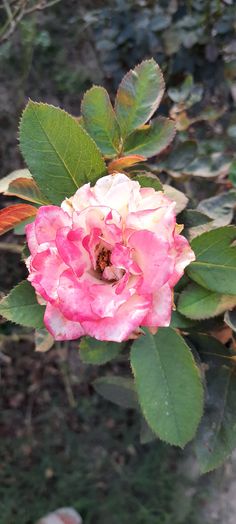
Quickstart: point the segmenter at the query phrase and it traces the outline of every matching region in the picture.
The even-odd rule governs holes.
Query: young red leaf
[[[17,204],[0,210],[0,235],[1,235],[13,228],[20,223],[30,217],[34,216],[37,212],[37,208],[27,204]]]
[[[116,171],[120,172],[121,171],[138,163],[146,160],[147,159],[143,156],[139,155],[132,155],[128,156],[115,159],[108,165],[108,171],[110,174]]]

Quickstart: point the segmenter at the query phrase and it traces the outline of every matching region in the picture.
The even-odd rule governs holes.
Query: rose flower
[[[140,332],[140,326],[148,326],[153,332],[160,326],[169,326],[173,300],[173,288],[183,274],[185,267],[195,258],[187,240],[179,234],[176,224],[175,203],[171,201],[160,191],[149,188],[141,188],[138,182],[130,180],[125,174],[118,173],[99,179],[93,188],[88,183],[78,189],[74,196],[65,200],[60,207],[51,205],[40,207],[34,222],[26,226],[27,241],[31,254],[27,260],[29,272],[28,279],[35,289],[40,303],[47,304],[44,319],[46,327],[56,340],[65,340],[76,339],[84,335],[89,335],[99,340],[121,341],[136,337]]]

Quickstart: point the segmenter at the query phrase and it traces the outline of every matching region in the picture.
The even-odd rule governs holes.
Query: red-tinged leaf
[[[13,228],[20,223],[30,217],[34,216],[37,212],[37,208],[27,204],[17,204],[4,209],[0,210],[0,235],[1,235]]]
[[[6,176],[0,179],[0,193],[4,193],[7,192],[9,187],[10,183],[17,179],[21,178],[28,179],[32,179],[32,177],[29,170],[27,169],[20,169],[12,172]]]
[[[10,182],[7,191],[3,194],[12,196],[10,195],[16,196],[25,200],[39,204],[49,204],[50,202],[41,192],[35,181],[31,178],[22,178],[22,177]]]
[[[122,80],[117,92],[115,103],[115,109],[118,122],[120,126],[122,138],[126,138],[131,133],[144,124],[150,119],[160,104],[164,91],[165,84],[161,70],[155,61],[153,59],[147,60],[136,66],[134,70],[129,71]]]
[[[146,160],[145,156],[139,155],[131,155],[124,157],[118,158],[112,161],[108,166],[108,172],[111,173],[117,171],[119,172],[124,169],[132,166],[140,162],[142,162]]]

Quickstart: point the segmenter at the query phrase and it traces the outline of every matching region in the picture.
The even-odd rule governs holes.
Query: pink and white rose
[[[168,326],[171,318],[173,288],[183,274],[185,267],[196,258],[186,239],[177,232],[175,210],[175,203],[171,201],[160,191],[149,188],[141,188],[138,182],[130,180],[125,174],[118,173],[99,179],[93,188],[88,183],[78,189],[74,196],[64,201],[60,207],[51,205],[40,207],[34,222],[26,226],[27,239],[31,255],[26,261],[29,272],[28,279],[35,288],[40,303],[46,303],[46,310],[44,320],[46,327],[56,340],[76,339],[84,335],[89,335],[99,340],[121,341],[136,337],[140,331],[140,326],[147,326],[153,331],[160,326]]]

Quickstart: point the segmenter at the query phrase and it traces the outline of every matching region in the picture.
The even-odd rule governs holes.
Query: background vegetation
[[[229,0],[150,1],[146,0],[84,1],[69,0],[52,3],[46,10],[43,2],[29,2],[27,10],[21,2],[0,2],[0,124],[1,130],[0,153],[0,177],[23,165],[17,146],[17,132],[20,115],[28,97],[60,106],[78,116],[82,93],[94,83],[103,84],[112,95],[124,73],[145,58],[154,57],[163,70],[167,86],[167,94],[159,112],[175,117],[179,131],[171,156],[154,162],[153,169],[164,169],[169,183],[186,192],[194,205],[209,206],[218,225],[227,225],[234,219],[235,195],[221,197],[225,190],[232,190],[236,177],[235,151],[236,131],[236,54],[235,39],[236,19],[234,2]],[[236,467],[231,461],[222,469],[199,480],[192,449],[188,449],[183,453],[158,443],[140,445],[139,422],[132,410],[124,410],[99,398],[90,384],[99,374],[99,370],[81,363],[75,343],[54,348],[49,354],[34,354],[32,333],[3,322],[0,326],[1,404],[0,524],[32,524],[44,513],[61,505],[71,505],[81,512],[86,524],[113,524],[133,522],[137,524],[196,524],[201,522],[230,524],[234,522],[233,479]],[[26,274],[17,251],[22,238],[7,234],[0,252],[0,292],[5,293]],[[14,15],[16,7],[24,8],[21,19],[10,22],[6,4]],[[118,374],[122,361],[113,365],[113,372]],[[212,203],[204,199],[215,196],[219,198]]]

